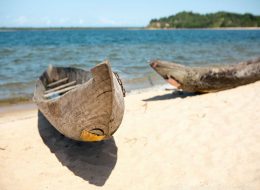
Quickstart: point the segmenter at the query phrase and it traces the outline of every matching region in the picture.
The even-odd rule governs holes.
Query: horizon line
[[[70,28],[79,29],[83,28],[81,29],[87,28],[91,29],[92,28],[145,28],[148,26],[0,26],[0,29],[40,29],[57,28]]]

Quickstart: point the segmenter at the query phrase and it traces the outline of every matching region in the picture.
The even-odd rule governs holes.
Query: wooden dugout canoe
[[[60,67],[49,67],[40,77],[37,81],[33,99],[39,109],[53,126],[62,134],[72,139],[80,141],[98,141],[109,138],[113,135],[120,125],[124,114],[124,90],[119,77],[112,72],[109,62],[106,61],[91,69],[91,72],[80,69]]]
[[[179,89],[189,92],[198,92],[202,93],[209,92],[214,92],[228,89],[254,82],[260,79],[260,58],[255,59],[243,62],[237,64],[221,66],[203,67],[189,67],[171,62],[156,60],[150,63],[151,67],[168,82]]]

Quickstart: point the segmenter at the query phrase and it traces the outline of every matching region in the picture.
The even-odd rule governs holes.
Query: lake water
[[[109,29],[99,30],[92,29],[90,30],[52,30],[22,31],[4,31],[0,32],[0,102],[6,101],[28,99],[32,97],[33,92],[36,79],[47,67],[50,64],[57,66],[68,66],[89,69],[107,58],[111,62],[113,70],[118,72],[124,83],[127,91],[140,88],[145,88],[157,84],[162,84],[165,82],[148,66],[148,61],[154,59],[162,59],[193,66],[204,66],[212,64],[222,64],[233,63],[253,58],[260,56],[260,30],[139,30]]]

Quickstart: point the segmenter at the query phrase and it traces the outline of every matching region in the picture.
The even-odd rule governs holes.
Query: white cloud
[[[70,26],[80,26],[80,27],[84,26],[95,27],[95,26],[102,27],[111,27],[126,26],[128,23],[123,20],[115,19],[111,19],[106,17],[90,18],[86,18],[80,17],[76,18],[64,17],[52,17],[45,15],[47,16],[30,17],[27,15],[22,15],[17,17],[13,17],[9,15],[4,15],[0,20],[2,26],[8,26],[27,27],[31,27],[29,26],[38,27],[42,27],[63,26],[63,27]]]
[[[44,16],[46,17],[42,17],[40,23],[44,25],[49,26],[53,23],[52,19],[48,18],[50,17]]]
[[[49,19],[47,19],[45,22],[46,25],[48,26],[53,22]]]
[[[119,20],[115,20],[107,18],[99,18],[96,23],[93,24],[97,24],[103,26],[113,26],[118,27],[125,26],[129,25],[129,22],[125,21],[127,20],[122,19],[121,18],[119,22]]]
[[[28,22],[28,18],[25,16],[19,16],[16,20],[15,18],[15,23],[17,23],[19,25],[23,25],[27,23]]]
[[[64,18],[60,18],[58,21],[58,23],[63,24],[67,23],[69,20],[70,19]]]
[[[101,24],[110,25],[120,25],[120,23],[110,19],[105,18],[101,18],[97,21]]]
[[[78,23],[81,25],[85,24],[85,21],[83,19],[79,19]]]

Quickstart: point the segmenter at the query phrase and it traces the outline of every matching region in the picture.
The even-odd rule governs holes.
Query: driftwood
[[[260,58],[255,59],[247,61],[236,64],[230,65],[221,66],[203,67],[189,67],[182,65],[170,62],[157,60],[151,62],[151,67],[168,82],[179,89],[189,92],[199,92],[203,93],[208,92],[214,92],[228,89],[254,82],[260,79]]]
[[[47,69],[40,77],[36,84],[36,87],[33,98],[39,109],[49,121],[59,132],[72,139],[82,141],[97,141],[106,139],[112,136],[115,131],[117,130],[121,123],[124,112],[124,102],[122,89],[117,78],[111,70],[110,64],[106,61],[91,69],[92,72],[74,68],[51,67],[51,69]],[[68,82],[76,81],[76,87],[53,99],[45,99],[46,94],[44,93],[49,85],[47,84],[56,84],[51,87],[57,86],[57,82],[59,80],[68,78]]]

